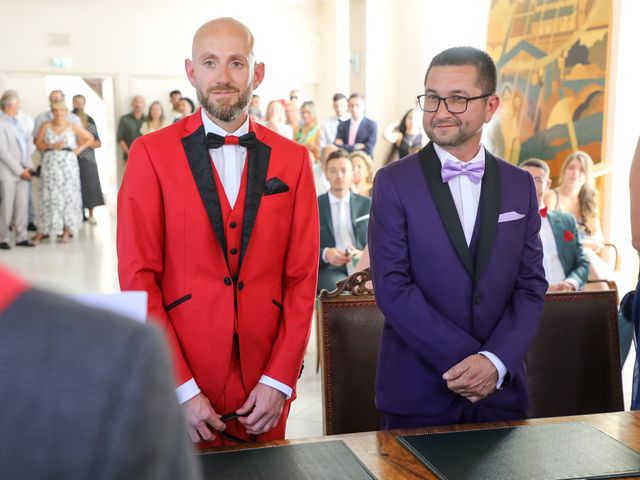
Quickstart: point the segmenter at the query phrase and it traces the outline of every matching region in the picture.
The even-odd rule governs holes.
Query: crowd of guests
[[[15,245],[21,247],[33,247],[41,241],[54,235],[60,243],[67,243],[85,221],[95,225],[94,208],[104,204],[94,149],[100,148],[101,144],[94,119],[85,112],[86,98],[80,94],[73,97],[73,112],[69,111],[63,91],[53,90],[49,96],[50,109],[37,116],[34,120],[20,109],[20,98],[15,90],[6,90],[0,100],[0,189],[0,249],[11,250],[10,231],[15,231]],[[34,207],[32,177],[40,177],[40,202],[37,214]],[[27,231],[37,231],[30,240]],[[37,149],[38,155],[33,155]]]

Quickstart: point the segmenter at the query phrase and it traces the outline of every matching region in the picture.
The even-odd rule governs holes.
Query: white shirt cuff
[[[292,388],[266,375],[262,375],[259,381],[259,383],[269,386],[278,390],[284,394],[287,399],[291,398],[293,392]]]
[[[327,256],[327,252],[328,248],[323,248],[322,253],[322,258],[325,263],[329,263],[326,254]]]
[[[176,393],[179,404],[182,404],[188,400],[194,397],[201,392],[194,379],[193,378],[176,388]]]
[[[579,291],[579,285],[577,281],[575,279],[571,278],[566,278],[564,281],[567,283],[571,284],[574,288],[575,291]]]
[[[481,351],[478,353],[489,359],[493,364],[497,370],[499,375],[498,380],[496,385],[496,389],[500,389],[504,380],[507,370],[505,366],[501,360],[497,356],[490,352],[486,351]]]

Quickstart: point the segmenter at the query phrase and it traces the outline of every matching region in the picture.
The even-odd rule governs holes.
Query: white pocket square
[[[367,214],[360,216],[355,219],[354,223],[358,223],[365,220],[368,220],[370,216],[369,214]]]
[[[500,214],[498,219],[498,223],[502,223],[507,222],[518,220],[525,217],[525,215],[517,212],[515,211],[511,211],[503,213]]]

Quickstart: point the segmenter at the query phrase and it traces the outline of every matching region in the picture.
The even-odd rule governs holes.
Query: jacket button
[[[479,305],[482,304],[483,300],[481,296],[480,295],[476,295],[475,297],[474,295],[474,303],[475,305]]]
[[[230,228],[235,228],[237,227],[237,223],[233,221],[229,224]]]
[[[229,277],[225,277],[224,280],[225,285],[230,286],[231,286],[233,282],[232,283],[232,279]]]
[[[238,253],[238,250],[236,248],[232,248],[230,251],[231,254],[234,255]]]
[[[242,281],[240,281],[237,286],[238,290],[242,290],[244,287],[244,285]]]

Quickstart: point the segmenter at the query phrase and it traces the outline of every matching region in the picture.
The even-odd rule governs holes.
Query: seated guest
[[[164,480],[201,478],[185,429],[185,422],[173,388],[169,356],[163,339],[158,329],[104,311],[84,306],[62,297],[29,287],[25,282],[0,267],[0,366],[0,437],[0,477],[4,480],[25,479],[36,480],[133,479]]]
[[[349,152],[356,150],[363,150],[371,156],[377,140],[377,123],[364,115],[365,111],[365,101],[363,96],[357,93],[353,93],[349,98],[348,103],[348,108],[351,115],[350,119],[339,124],[336,137],[335,144]]]
[[[604,241],[598,209],[598,192],[595,187],[593,172],[593,160],[585,151],[575,151],[567,156],[562,165],[557,188],[547,191],[543,198],[549,209],[570,213],[576,218],[581,242],[590,264],[589,280],[602,279],[612,280],[616,277],[613,269],[606,260],[601,257],[604,252]]]
[[[354,173],[351,188],[353,192],[364,196],[371,197],[371,193],[373,185],[374,167],[372,158],[363,151],[355,151],[350,154],[350,158],[352,162]]]
[[[325,289],[330,291],[334,289],[336,283],[349,275],[353,272],[354,264],[362,254],[362,250],[367,244],[369,213],[371,202],[369,198],[351,192],[350,187],[353,174],[353,168],[348,153],[341,149],[330,154],[327,160],[326,169],[326,176],[330,184],[329,192],[318,197],[320,221],[320,251],[318,285],[318,291]]]
[[[578,235],[577,223],[573,215],[559,211],[548,210],[543,201],[543,196],[550,186],[550,170],[546,162],[536,158],[531,158],[523,162],[520,166],[531,174],[534,180],[542,221],[540,233],[544,253],[543,264],[546,278],[549,284],[548,292],[573,291],[581,290],[587,280],[589,269],[589,261],[584,251]]]

